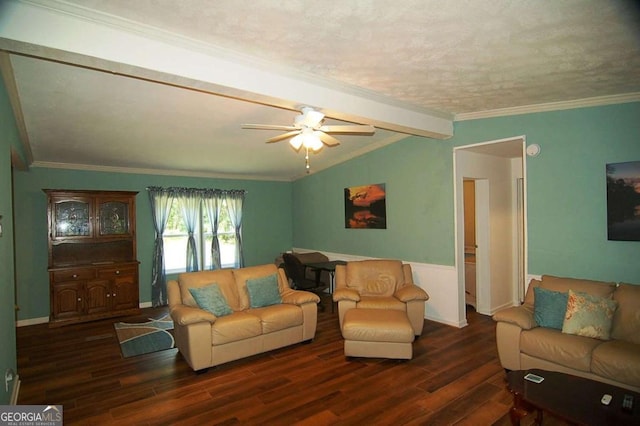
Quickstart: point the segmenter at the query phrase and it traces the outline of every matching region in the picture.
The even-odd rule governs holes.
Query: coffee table
[[[640,394],[629,390],[604,383],[559,372],[554,372],[536,369],[527,370],[509,371],[507,375],[509,389],[513,395],[514,401],[510,414],[512,424],[519,425],[521,418],[527,415],[529,411],[536,410],[536,424],[542,424],[543,412],[548,412],[568,422],[584,425],[640,425]],[[621,407],[624,394],[631,394],[634,398],[633,409],[631,413],[623,411]],[[544,377],[544,381],[540,383],[533,383],[523,378],[528,372]],[[604,394],[610,394],[613,398],[608,406],[602,404],[601,399]]]

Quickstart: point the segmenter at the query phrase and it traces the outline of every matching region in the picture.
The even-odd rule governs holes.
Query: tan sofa
[[[179,274],[177,280],[168,281],[168,292],[170,313],[174,323],[175,339],[178,349],[192,369],[197,371],[245,357],[301,342],[313,340],[316,330],[318,296],[310,292],[293,290],[289,286],[284,270],[278,268],[272,264],[235,269],[227,269]],[[247,280],[269,276],[277,274],[278,290],[283,303],[257,308],[251,308],[247,284]],[[218,317],[212,313],[199,307],[188,288],[208,287],[211,283],[216,283],[233,313]]]
[[[557,277],[545,275],[541,281],[533,280],[529,286],[523,305],[502,310],[495,314],[497,347],[501,364],[506,370],[523,370],[535,368],[563,372],[608,383],[635,391],[640,393],[640,285],[623,284]],[[567,294],[570,290],[612,299],[618,303],[614,312],[609,339],[605,340],[596,338],[564,333],[559,329],[538,326],[534,317],[536,287]]]

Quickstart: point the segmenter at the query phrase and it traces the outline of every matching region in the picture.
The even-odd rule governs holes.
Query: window
[[[188,235],[180,207],[179,202],[175,199],[172,204],[169,216],[163,237],[165,272],[170,273],[186,272],[186,251]],[[236,238],[225,199],[221,201],[218,228],[218,237],[220,249],[221,267],[237,267],[239,262],[236,258]],[[196,241],[198,265],[202,271],[212,269],[211,246],[213,235],[213,230],[204,206],[200,205],[199,221],[194,236]]]

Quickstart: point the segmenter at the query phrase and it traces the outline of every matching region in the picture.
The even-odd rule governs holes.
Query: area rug
[[[175,344],[174,338],[172,334],[173,324],[171,319],[168,315],[158,319],[149,318],[150,322],[140,323],[126,323],[122,322],[114,323],[114,326],[123,357],[126,358],[173,348]]]

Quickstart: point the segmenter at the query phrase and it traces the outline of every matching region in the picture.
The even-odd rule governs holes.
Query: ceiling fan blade
[[[300,130],[294,130],[296,131],[291,131],[271,138],[267,139],[266,143],[271,143],[278,142],[283,140],[294,136],[300,133]]]
[[[321,131],[316,131],[318,132],[314,132],[320,139],[324,144],[330,147],[336,146],[340,144],[340,141],[334,137],[325,133]]]
[[[327,133],[350,134],[367,135],[371,135],[375,133],[375,127],[368,125],[326,125],[320,127],[319,130]]]
[[[272,130],[297,130],[297,128],[293,126],[276,125],[258,124],[243,124],[241,127],[244,129],[249,129]]]

